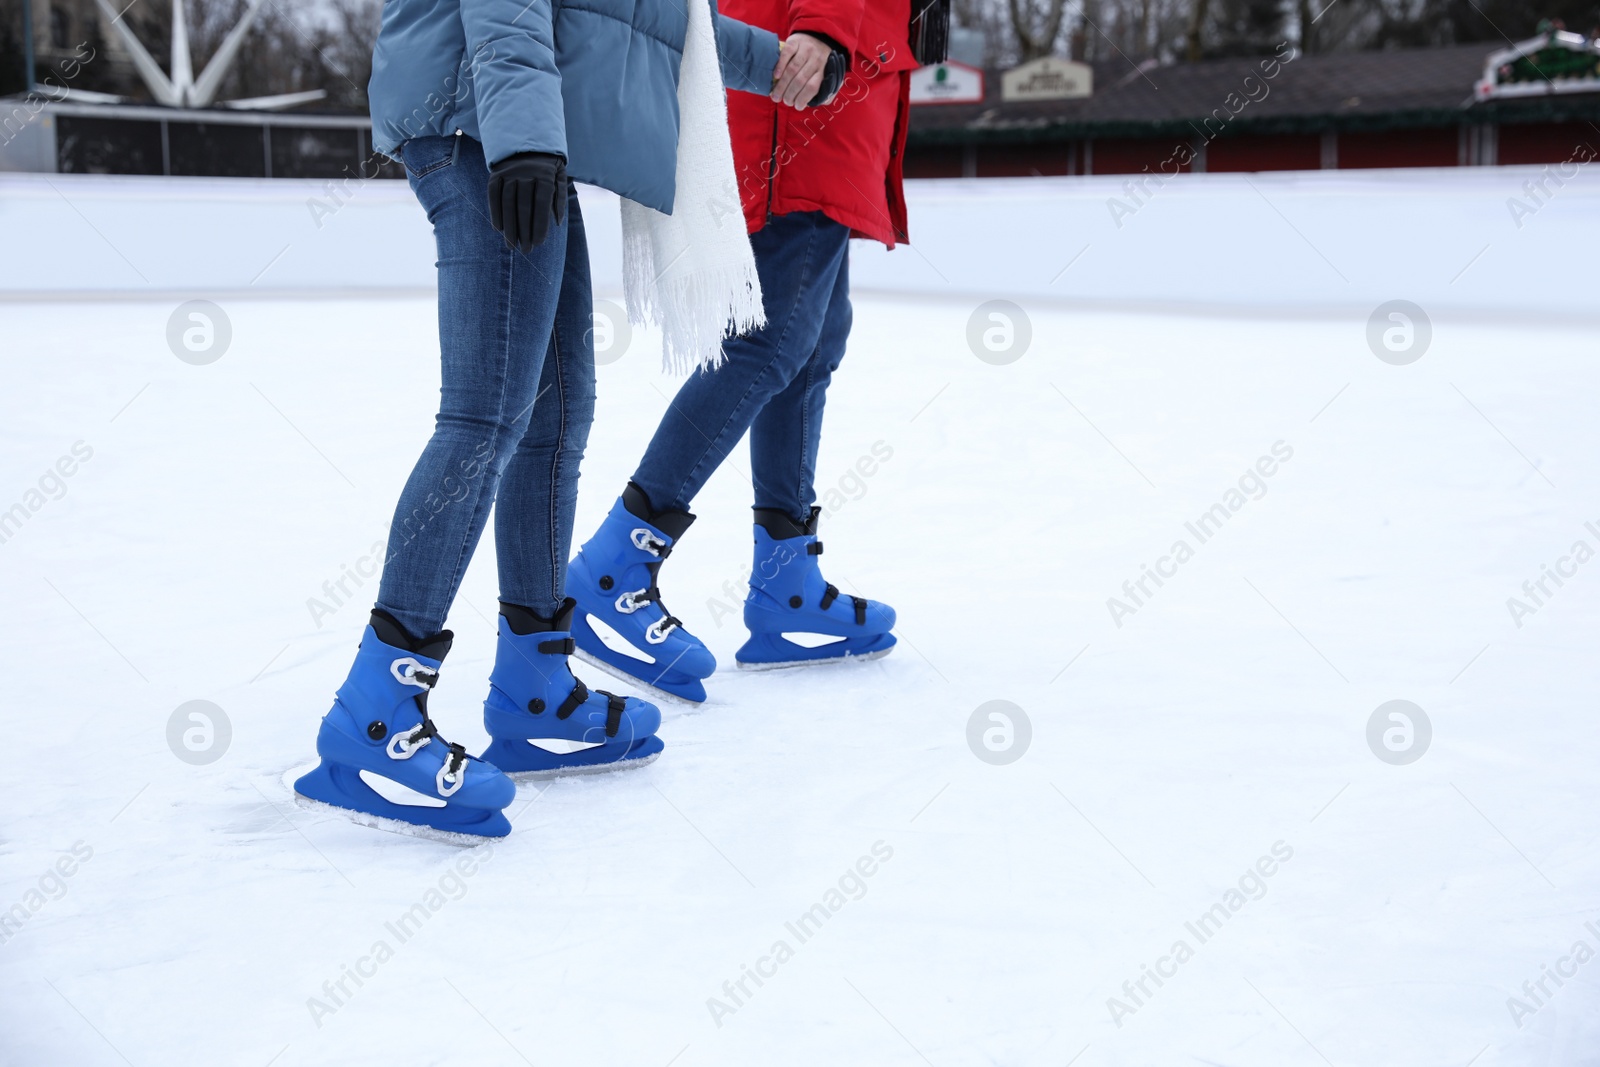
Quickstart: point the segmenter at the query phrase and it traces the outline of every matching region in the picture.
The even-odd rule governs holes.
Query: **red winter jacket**
[[[782,39],[797,31],[813,32],[831,39],[852,52],[852,67],[843,87],[830,105],[798,111],[752,93],[728,93],[730,128],[743,205],[750,233],[762,228],[770,214],[818,210],[853,230],[853,236],[877,239],[889,247],[908,240],[901,172],[909,106],[909,72],[917,67],[909,42],[910,0],[720,0],[719,9],[724,15],[776,32]]]

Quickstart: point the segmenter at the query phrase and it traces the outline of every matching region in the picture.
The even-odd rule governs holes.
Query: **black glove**
[[[564,157],[539,151],[514,154],[491,166],[488,184],[488,198],[491,223],[511,247],[525,254],[545,241],[553,219],[558,226],[563,220],[569,188],[566,176]]]
[[[818,37],[830,45],[831,51],[825,64],[821,86],[816,96],[808,103],[806,107],[818,107],[830,102],[842,87],[843,82],[849,71],[851,63],[850,54],[838,44],[818,33]]]

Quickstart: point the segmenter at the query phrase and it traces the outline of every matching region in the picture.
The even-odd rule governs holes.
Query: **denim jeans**
[[[402,492],[390,530],[377,606],[391,613],[416,637],[431,635],[442,627],[493,505],[500,598],[551,615],[562,599],[574,517],[578,471],[593,417],[595,385],[591,319],[593,304],[585,236],[576,191],[569,191],[566,220],[527,256],[512,250],[490,224],[487,211],[487,168],[481,145],[469,137],[414,138],[399,149],[412,187],[432,223],[436,237],[442,389],[434,431]]]
[[[778,509],[804,523],[815,498],[813,485],[826,389],[843,356],[852,321],[848,275],[848,228],[815,211],[773,216],[751,239],[761,283],[767,322],[760,331],[724,342],[726,362],[715,370],[698,371],[679,389],[632,478],[657,510],[687,510],[692,499],[748,429],[755,507]]]

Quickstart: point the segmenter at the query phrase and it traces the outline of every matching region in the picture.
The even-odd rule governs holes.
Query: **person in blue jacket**
[[[592,183],[666,213],[673,207],[678,129],[678,76],[689,18],[683,0],[386,0],[370,86],[374,148],[402,162],[436,236],[442,388],[434,432],[406,482],[390,530],[378,599],[351,669],[319,731],[319,765],[294,785],[305,801],[335,806],[355,820],[433,836],[504,836],[514,786],[508,775],[544,776],[636,766],[660,753],[658,708],[644,701],[588,690],[568,669],[572,602],[563,596],[579,468],[596,402],[588,257],[574,180]],[[493,743],[481,758],[441,739],[426,706],[453,638],[443,623],[493,506],[500,590],[499,640],[484,721]],[[793,94],[816,73],[782,57],[777,36],[715,14],[719,58],[727,87],[762,94]]]

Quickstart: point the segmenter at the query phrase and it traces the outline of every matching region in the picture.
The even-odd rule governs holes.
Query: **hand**
[[[526,254],[545,241],[553,221],[557,226],[563,222],[568,191],[564,157],[539,151],[514,154],[494,164],[491,168],[488,183],[488,197],[491,223],[513,249]]]
[[[824,80],[832,67],[836,72],[839,64],[835,56],[839,54],[831,44],[809,33],[797,32],[782,42],[779,61],[774,72],[774,82],[770,97],[773,101],[801,109],[823,103],[832,93],[823,94]]]

